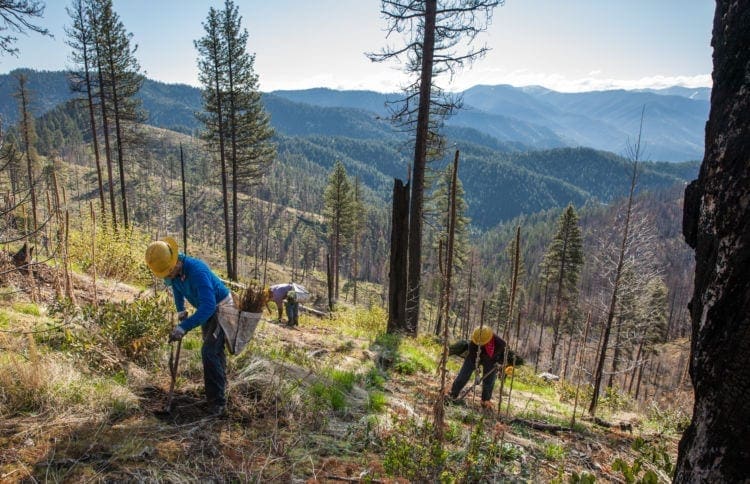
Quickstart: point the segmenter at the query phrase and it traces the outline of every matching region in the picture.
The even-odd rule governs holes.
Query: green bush
[[[664,441],[646,442],[642,437],[637,437],[634,441],[631,447],[652,463],[671,477],[674,477],[675,467],[672,461],[666,445]]]
[[[609,408],[613,412],[626,409],[631,408],[633,404],[632,399],[626,394],[613,387],[606,387],[604,395],[599,400],[599,404],[603,407]],[[579,397],[579,403],[580,401],[580,395]]]
[[[144,260],[145,250],[151,240],[148,236],[134,229],[114,231],[111,227],[105,229],[100,225],[96,227],[95,248],[92,254],[92,239],[91,235],[94,231],[90,221],[83,222],[79,228],[70,231],[69,244],[69,256],[84,272],[91,273],[95,267],[98,276],[136,283],[145,284],[153,280]]]
[[[613,471],[619,471],[627,484],[658,484],[658,477],[654,471],[648,469],[641,477],[640,475],[643,470],[643,464],[641,458],[636,458],[632,465],[629,464],[621,458],[616,458],[611,466]]]
[[[86,305],[79,308],[65,301],[59,301],[50,308],[50,314],[62,319],[56,331],[39,333],[38,341],[57,349],[74,353],[86,360],[91,368],[107,372],[115,372],[119,370],[117,355],[110,346],[115,346],[116,351],[141,364],[154,361],[158,349],[164,344],[171,329],[172,306],[166,297],[137,298],[133,302],[110,303],[100,304],[98,308],[91,305]]]
[[[98,313],[92,314],[101,328],[103,335],[110,340],[130,357],[140,362],[147,362],[152,355],[153,351],[160,347],[166,340],[171,328],[170,320],[173,310],[171,304],[164,298],[152,298],[136,298],[133,302],[109,303],[100,306]]]
[[[564,459],[567,453],[566,449],[562,445],[550,443],[544,446],[543,453],[546,459],[554,461],[559,461]]]
[[[396,422],[392,431],[385,439],[383,443],[385,450],[383,461],[383,467],[387,474],[391,476],[404,478],[411,482],[434,482],[436,476],[445,466],[447,454],[432,438],[433,430],[430,423],[419,424],[412,419]]]
[[[455,444],[466,442],[465,446],[449,451],[449,446],[441,447],[434,438],[434,428],[430,422],[419,423],[412,419],[398,420],[383,442],[384,452],[383,467],[390,476],[405,478],[411,482],[497,482],[502,475],[503,460],[516,460],[524,453],[521,449],[511,444],[500,445],[496,437],[486,430],[484,418],[480,418],[474,423],[468,439],[462,438],[463,428],[460,424],[449,423],[444,436],[445,441]]]
[[[678,408],[669,408],[662,410],[657,404],[653,403],[649,407],[647,412],[649,420],[654,423],[660,432],[666,432],[674,434],[681,434],[686,430],[690,423],[691,419],[690,415]]]

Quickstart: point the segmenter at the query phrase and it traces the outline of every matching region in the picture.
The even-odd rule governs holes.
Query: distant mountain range
[[[448,126],[472,128],[505,143],[518,143],[530,149],[585,146],[624,155],[628,140],[634,140],[638,134],[641,112],[645,107],[643,139],[646,143],[648,159],[656,161],[682,161],[702,159],[705,122],[708,118],[710,89],[706,88],[689,89],[680,87],[657,90],[628,91],[622,90],[562,93],[539,87],[514,87],[506,85],[491,86],[475,86],[462,93],[464,108],[446,122]],[[380,94],[367,91],[341,91],[319,88],[299,91],[273,91],[275,95],[299,102],[327,107],[351,107],[375,112],[381,116],[387,115],[386,102],[398,99],[398,94]]]
[[[643,140],[646,146],[646,159],[656,161],[682,161],[702,159],[705,122],[708,118],[710,89],[673,87],[667,89],[630,91],[620,90],[562,93],[539,87],[517,87],[499,85],[472,87],[462,93],[464,108],[446,122],[449,128],[476,130],[470,136],[477,138],[480,133],[494,139],[495,144],[509,150],[534,150],[567,147],[588,147],[623,155],[627,144],[637,136],[641,113],[645,107]],[[295,91],[274,91],[265,95],[264,100],[277,130],[293,135],[316,134],[355,134],[356,126],[336,127],[342,115],[353,116],[351,109],[358,110],[360,118],[370,118],[359,127],[381,126],[376,130],[354,136],[382,139],[384,132],[393,132],[385,120],[388,116],[387,102],[397,100],[399,94],[385,94],[368,91],[340,91],[324,88]],[[199,128],[193,113],[201,109],[200,90],[192,86],[167,84],[147,79],[140,93],[149,116],[148,124],[186,132]],[[20,70],[0,76],[0,114],[7,123],[14,123],[18,116],[18,108],[12,95],[18,85],[12,74],[26,71],[35,99],[35,114],[39,115],[71,97],[63,72],[45,72]],[[317,117],[320,113],[312,112],[310,106],[340,109],[326,112],[326,117]],[[297,103],[295,111],[309,111],[285,116],[290,111],[288,101]]]
[[[647,105],[644,138],[654,161],[655,144],[661,152],[682,150],[686,155],[660,158],[671,161],[700,158],[698,146],[708,107],[707,90],[675,90],[651,92],[612,91],[564,94],[537,87],[478,86],[463,93],[467,109],[450,120],[445,129],[448,145],[461,151],[460,175],[473,224],[482,230],[521,214],[594,200],[605,203],[626,195],[629,184],[629,164],[620,155],[628,137],[636,137],[642,106]],[[397,97],[368,91],[336,91],[328,89],[313,89],[298,91],[276,91],[262,96],[276,133],[280,162],[303,175],[323,181],[336,160],[342,160],[350,175],[357,176],[376,198],[389,200],[393,177],[405,179],[413,151],[405,135],[396,131],[388,121],[386,102]],[[148,118],[147,124],[191,134],[201,128],[193,114],[201,109],[201,90],[187,85],[169,85],[146,79],[140,93]],[[39,127],[46,129],[72,125],[51,118],[69,116],[63,103],[71,98],[64,72],[26,72],[34,100],[32,107],[39,120]],[[696,178],[698,161],[679,163],[644,162],[639,179],[639,189],[656,190]],[[18,108],[12,95],[18,83],[10,74],[0,76],[0,113],[6,127],[17,119]],[[430,164],[432,168],[443,168],[452,158],[452,148],[445,158]],[[54,139],[73,139],[72,133],[62,133]],[[694,139],[692,146],[682,139]]]

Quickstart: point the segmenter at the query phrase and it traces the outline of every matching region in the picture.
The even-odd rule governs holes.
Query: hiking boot
[[[445,405],[459,406],[463,406],[465,405],[465,401],[463,399],[449,395],[445,395],[444,397],[444,401]]]
[[[209,407],[208,413],[210,417],[214,417],[219,418],[227,416],[226,405],[218,404],[216,404]]]
[[[483,401],[481,402],[481,406],[483,409],[494,410],[494,407],[492,401],[488,400],[487,401]]]

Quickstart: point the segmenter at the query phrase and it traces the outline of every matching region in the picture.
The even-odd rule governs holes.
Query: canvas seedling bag
[[[241,311],[230,305],[220,305],[218,308],[218,317],[219,323],[224,331],[226,343],[229,350],[230,354],[234,355],[240,353],[252,338],[256,328],[262,316],[262,313],[253,313]]]

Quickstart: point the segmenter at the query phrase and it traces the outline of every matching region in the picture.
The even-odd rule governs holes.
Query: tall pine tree
[[[351,182],[350,182],[343,164],[338,160],[334,166],[329,178],[324,194],[324,215],[326,219],[331,249],[332,271],[334,282],[334,298],[339,299],[339,284],[340,262],[342,251],[350,239],[354,225],[353,220],[356,214]]]
[[[555,298],[553,326],[553,339],[550,360],[552,365],[556,365],[555,359],[560,337],[560,326],[564,310],[577,299],[577,285],[583,261],[582,237],[579,225],[579,219],[574,207],[570,204],[563,212],[558,222],[558,229],[545,255],[545,263],[548,271],[547,275],[554,290]]]
[[[225,228],[225,246],[228,278],[237,280],[239,233],[239,222],[242,218],[238,195],[258,182],[266,172],[276,153],[274,144],[270,140],[274,133],[264,107],[258,87],[258,77],[254,70],[254,55],[247,53],[248,31],[242,28],[242,18],[236,5],[231,0],[227,0],[221,12],[211,8],[204,26],[205,36],[194,43],[199,53],[199,77],[203,86],[204,112],[198,116],[204,124],[204,139],[218,148],[218,158],[221,173]]]
[[[102,84],[99,89],[106,91],[108,103],[105,107],[114,122],[115,133],[115,144],[119,177],[123,223],[126,229],[129,225],[128,186],[126,171],[126,145],[134,140],[132,136],[128,139],[128,132],[134,127],[135,123],[143,120],[143,115],[140,109],[141,101],[136,96],[143,82],[143,77],[140,73],[140,66],[135,56],[137,46],[131,43],[132,34],[127,32],[118,14],[114,11],[112,0],[92,0],[91,15],[94,19],[96,40],[99,45],[98,53],[101,57],[99,61],[102,68]]]

